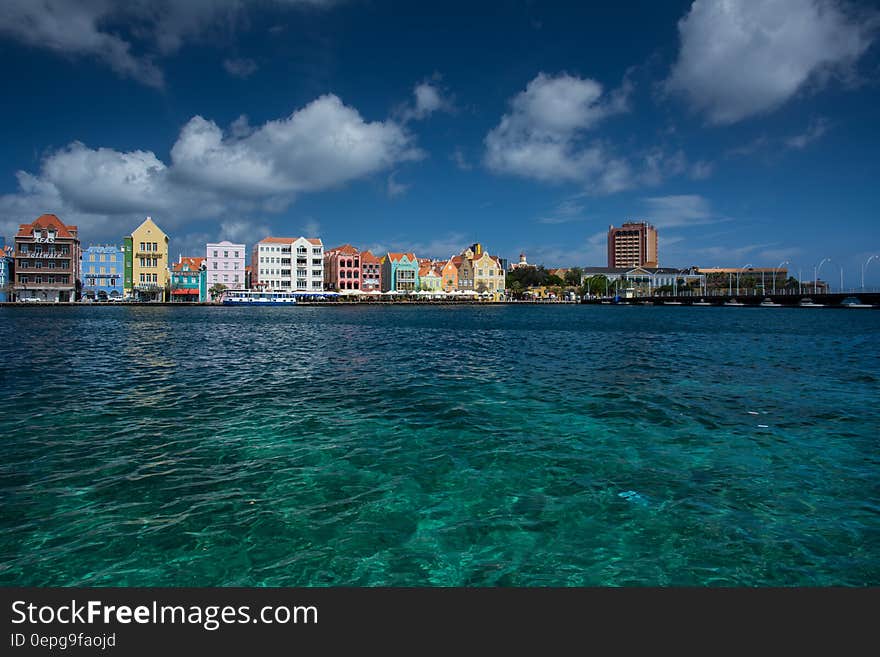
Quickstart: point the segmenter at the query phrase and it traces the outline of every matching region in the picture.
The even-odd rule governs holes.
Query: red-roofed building
[[[171,268],[171,301],[208,302],[206,257],[185,257],[181,256],[178,262],[173,264]]]
[[[361,264],[359,251],[349,243],[324,252],[324,281],[326,290],[339,291],[361,291]]]
[[[55,214],[43,214],[30,224],[21,224],[15,238],[15,250],[16,268],[13,289],[18,300],[36,300],[52,302],[65,302],[76,301],[79,297],[81,249],[77,226],[64,224]]]
[[[368,250],[361,253],[361,280],[362,284],[361,288],[363,292],[381,292],[382,288],[382,271],[381,260]]]
[[[404,292],[417,291],[419,287],[419,262],[414,253],[396,253],[388,252],[382,259],[382,292]]]

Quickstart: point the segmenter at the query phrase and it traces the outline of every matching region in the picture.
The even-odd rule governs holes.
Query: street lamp
[[[865,286],[865,272],[868,266],[873,259],[878,258],[878,255],[871,255],[867,260],[861,267],[861,289],[864,290]]]
[[[779,270],[785,265],[791,263],[787,260],[782,262],[774,269],[773,286],[773,294],[776,295],[776,282]]]
[[[751,264],[747,264],[742,267],[737,271],[736,287],[737,293],[737,297],[740,293],[739,285],[740,275],[745,269],[754,266]]]
[[[818,274],[821,267],[825,262],[829,262],[831,258],[823,258],[819,263],[814,269],[814,282],[813,293],[816,294],[817,292],[818,278]]]

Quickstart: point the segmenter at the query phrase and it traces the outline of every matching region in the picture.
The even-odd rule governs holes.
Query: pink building
[[[326,289],[335,291],[354,290],[361,291],[361,272],[360,253],[355,247],[346,244],[324,252],[324,280]]]
[[[381,292],[382,288],[381,263],[380,259],[367,250],[361,253],[361,269],[362,291],[367,292],[373,292],[371,291]]]
[[[217,284],[221,284],[231,289],[243,289],[245,285],[245,244],[238,244],[227,241],[216,243],[209,243],[206,250],[207,280],[208,289]]]

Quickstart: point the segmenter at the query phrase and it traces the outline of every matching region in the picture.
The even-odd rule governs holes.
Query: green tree
[[[566,271],[564,278],[565,282],[567,285],[576,287],[582,285],[583,270],[579,267],[575,267]]]
[[[227,286],[221,283],[215,283],[208,291],[210,296],[213,301],[223,293],[227,288]]]

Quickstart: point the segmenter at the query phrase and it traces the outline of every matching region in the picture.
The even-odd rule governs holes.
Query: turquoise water
[[[0,308],[0,399],[2,410],[0,585],[879,585],[880,576],[880,312],[859,310],[573,306],[208,308],[203,307]]]

